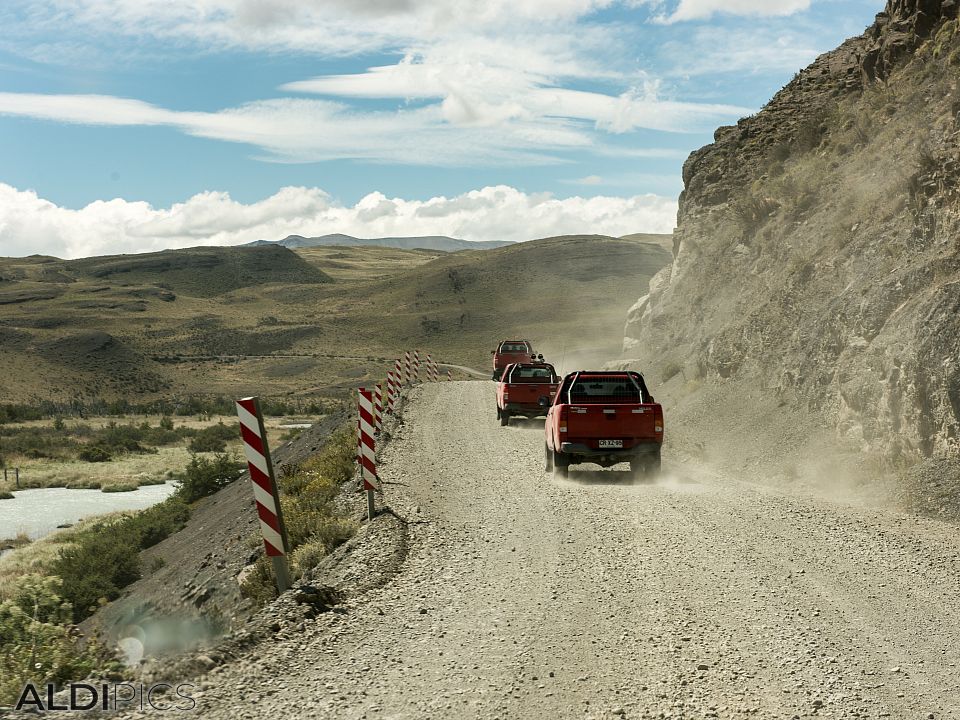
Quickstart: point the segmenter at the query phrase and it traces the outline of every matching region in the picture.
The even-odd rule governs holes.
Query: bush
[[[238,432],[235,428],[227,426],[221,421],[214,425],[197,431],[189,443],[188,450],[193,453],[202,452],[224,452],[227,441],[234,440],[238,438]]]
[[[180,480],[177,494],[185,502],[192,502],[212,494],[239,478],[245,466],[234,456],[223,453],[219,453],[211,459],[194,455]]]
[[[63,597],[71,604],[74,621],[80,622],[103,604],[118,597],[122,589],[141,577],[139,551],[152,546],[182,528],[189,516],[189,509],[181,499],[175,496],[136,514],[98,523],[77,534],[74,544],[61,550],[59,555],[50,568],[50,572],[62,579]]]
[[[61,578],[27,575],[18,579],[11,598],[0,604],[0,638],[4,639],[0,647],[0,705],[11,705],[15,703],[24,684],[30,680],[38,684],[50,682],[59,685],[88,676],[97,665],[97,650],[94,644],[80,645],[79,636],[70,625],[73,615],[72,607],[62,594]]]
[[[104,462],[108,462],[112,460],[112,456],[109,450],[100,446],[84,446],[78,453],[78,459],[93,463]]]

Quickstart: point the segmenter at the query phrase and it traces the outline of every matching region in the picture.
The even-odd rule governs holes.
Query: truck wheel
[[[632,479],[636,481],[644,481],[648,480],[649,476],[650,459],[646,456],[641,456],[630,459],[630,474]]]
[[[651,479],[656,477],[660,474],[661,468],[661,457],[658,451],[657,455],[650,457],[648,465],[647,472]]]
[[[501,426],[508,426],[510,421],[510,412],[504,409],[500,411],[500,422]]]
[[[546,472],[552,472],[554,467],[553,462],[553,453],[545,443],[544,449],[545,459],[545,468],[544,468]]]
[[[501,410],[499,406],[497,406],[496,411],[497,419],[499,420],[501,417]]]
[[[552,457],[553,471],[556,476],[564,478],[568,477],[568,471],[570,463],[570,458],[565,453],[559,452],[553,452]]]

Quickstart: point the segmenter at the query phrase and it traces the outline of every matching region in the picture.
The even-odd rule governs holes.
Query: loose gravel
[[[204,718],[484,718],[960,718],[960,532],[946,523],[791,494],[722,477],[690,464],[665,464],[665,474],[654,483],[630,483],[624,468],[573,467],[566,481],[543,473],[542,422],[502,428],[496,423],[493,383],[459,382],[420,386],[411,392],[404,416],[380,462],[390,510],[372,523],[402,523],[405,532],[370,532],[370,546],[388,554],[390,538],[403,537],[405,555],[387,578],[334,610],[311,618],[281,609],[271,636],[199,678],[199,710]]]

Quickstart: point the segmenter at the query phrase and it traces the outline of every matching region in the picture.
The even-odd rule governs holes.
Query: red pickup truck
[[[532,418],[546,415],[559,384],[559,379],[553,366],[540,360],[535,362],[510,364],[505,368],[497,389],[497,416],[502,426],[508,426],[511,416],[521,416]]]
[[[500,342],[495,350],[491,351],[493,358],[493,380],[499,381],[506,366],[512,363],[529,363],[535,359],[532,347],[528,340],[505,340]]]
[[[559,387],[545,423],[545,447],[546,469],[566,477],[569,465],[584,462],[594,463],[607,467],[629,461],[632,474],[656,475],[660,468],[664,426],[662,408],[649,393],[641,373],[625,371],[579,371],[568,374]]]

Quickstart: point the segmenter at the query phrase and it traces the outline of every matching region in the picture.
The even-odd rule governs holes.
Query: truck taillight
[[[509,398],[509,394],[506,390],[503,395],[504,402],[505,400],[506,402]]]
[[[560,410],[559,419],[559,432],[563,433],[567,433],[567,425],[569,410],[568,406],[562,406]]]
[[[663,433],[663,419],[662,410],[661,406],[656,406],[655,409],[654,425],[654,429],[656,433]]]

